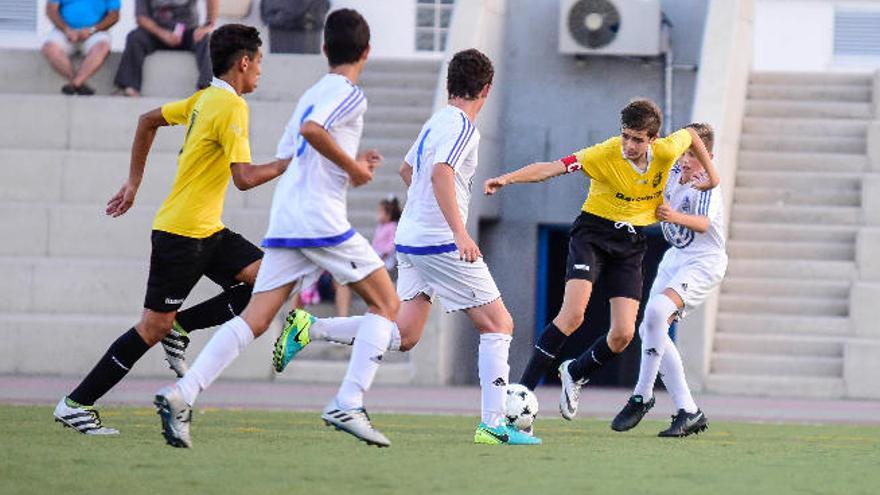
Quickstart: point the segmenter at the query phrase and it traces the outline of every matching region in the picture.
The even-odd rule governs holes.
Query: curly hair
[[[687,125],[686,128],[692,128],[696,132],[703,142],[705,147],[710,153],[713,151],[714,143],[714,131],[711,125],[707,123],[695,122]]]
[[[488,84],[492,83],[494,75],[494,69],[491,61],[485,54],[474,48],[457,52],[449,63],[447,75],[447,90],[450,98],[457,97],[473,100],[478,98],[481,90]]]
[[[662,113],[658,105],[649,99],[645,98],[633,99],[621,112],[621,128],[630,129],[637,131],[645,131],[650,138],[658,136],[662,123]]]

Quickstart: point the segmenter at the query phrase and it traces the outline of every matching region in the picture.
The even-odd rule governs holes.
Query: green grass
[[[630,433],[611,432],[606,421],[584,419],[569,423],[552,417],[535,423],[545,445],[534,447],[479,446],[471,444],[476,418],[455,416],[375,415],[374,423],[394,442],[390,449],[371,448],[323,425],[317,414],[234,410],[197,410],[193,422],[194,450],[180,450],[164,446],[156,414],[149,409],[105,408],[104,422],[123,431],[119,437],[98,438],[80,435],[52,423],[49,407],[0,406],[0,493],[226,494],[231,493],[325,494],[329,495],[475,493],[492,495],[527,494],[581,494],[734,493],[755,494],[812,493],[876,494],[880,485],[880,427],[787,425],[712,422],[708,433],[684,439],[661,439],[654,436],[665,424],[648,420]]]

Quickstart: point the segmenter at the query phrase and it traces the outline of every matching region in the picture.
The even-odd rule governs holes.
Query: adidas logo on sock
[[[507,385],[506,380],[502,377],[498,377],[493,381],[493,385],[495,386],[499,386],[499,387]]]

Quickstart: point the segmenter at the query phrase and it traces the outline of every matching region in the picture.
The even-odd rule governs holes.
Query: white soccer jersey
[[[405,161],[413,168],[412,181],[407,194],[407,201],[397,228],[395,240],[398,252],[413,254],[436,254],[455,251],[454,236],[438,205],[432,186],[432,173],[435,166],[446,163],[454,169],[456,200],[462,218],[466,223],[473,179],[478,163],[478,147],[480,135],[475,126],[464,112],[456,107],[448,105],[431,117],[424,125],[417,139],[405,157]]]
[[[292,158],[290,165],[277,184],[273,199],[269,226],[263,246],[296,248],[333,246],[344,242],[355,234],[347,218],[346,200],[349,178],[346,172],[312,148],[299,132],[301,125],[307,121],[315,122],[325,128],[341,148],[352,157],[356,155],[363,129],[363,115],[368,106],[363,91],[343,76],[328,73],[302,95],[286,127],[277,147],[276,157],[283,159]]]
[[[723,199],[721,189],[717,187],[707,191],[700,191],[692,187],[692,183],[680,184],[681,170],[680,165],[675,165],[671,170],[664,191],[664,198],[671,208],[677,211],[692,215],[708,216],[710,221],[709,229],[704,233],[698,233],[686,227],[666,222],[660,223],[665,238],[677,252],[678,257],[684,256],[691,257],[703,257],[720,256],[726,259],[725,246]]]

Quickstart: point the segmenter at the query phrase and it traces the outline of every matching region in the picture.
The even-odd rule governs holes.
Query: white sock
[[[645,309],[643,320],[639,331],[642,339],[641,348],[642,352],[638,380],[632,395],[641,395],[646,402],[653,396],[654,384],[659,370],[661,361],[666,349],[665,341],[668,340],[669,318],[677,309],[676,304],[667,296],[661,293],[652,295],[649,300]]]
[[[337,406],[342,409],[351,409],[363,407],[363,395],[370,387],[374,379],[383,355],[388,348],[394,326],[393,322],[383,317],[369,313],[364,315],[354,343],[347,371],[336,397]]]
[[[186,402],[192,407],[199,393],[212,384],[225,368],[229,366],[245,347],[254,340],[254,334],[246,322],[240,317],[235,317],[222,325],[214,334],[185,375],[176,384]]]
[[[660,367],[661,378],[664,384],[671,396],[677,410],[682,409],[689,413],[695,413],[698,408],[693,398],[685,377],[683,365],[680,354],[674,343],[667,335],[666,349]]]
[[[478,362],[478,369],[481,388],[481,421],[488,426],[493,428],[502,424],[505,416],[506,386],[509,381],[509,366],[508,362],[509,348],[512,337],[506,334],[496,333],[485,333],[480,335]]]
[[[313,340],[327,341],[347,345],[353,345],[359,327],[363,320],[364,315],[330,318],[321,318],[316,320],[312,325],[309,331],[310,337]],[[393,325],[392,335],[388,350],[395,351],[399,351],[401,339],[399,330],[396,324]]]

